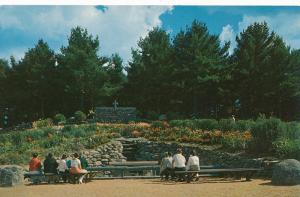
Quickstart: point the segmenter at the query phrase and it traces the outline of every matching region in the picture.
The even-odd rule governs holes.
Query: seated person
[[[165,180],[168,180],[169,178],[170,173],[171,175],[172,169],[172,159],[171,154],[170,152],[166,152],[164,155],[164,157],[161,162],[160,169],[160,174],[162,181],[165,175]]]
[[[187,163],[187,170],[190,171],[198,171],[200,170],[199,157],[195,155],[197,155],[195,150],[194,149],[191,153]],[[188,181],[191,181],[194,177],[198,175],[197,173],[192,173],[194,174],[189,174],[188,177]]]
[[[82,153],[81,152],[79,159],[81,163],[81,167],[82,169],[86,169],[88,167],[88,163],[86,159]]]
[[[41,166],[42,168],[41,162],[38,158],[38,154],[37,153],[33,153],[32,156],[32,158],[29,163],[29,170],[30,174],[40,174],[41,172]]]
[[[69,159],[67,161],[66,159],[66,164],[69,169],[71,168],[71,163],[72,157],[71,159],[69,158],[73,156],[71,156],[67,158]]]
[[[82,169],[80,160],[78,159],[79,157],[80,156],[76,153],[74,153],[73,158],[71,161],[71,166],[70,173],[75,174],[82,174],[79,179],[79,184],[82,184],[83,179],[85,176],[87,172],[87,170]]]
[[[41,174],[41,169],[42,167],[41,162],[38,158],[38,154],[37,153],[33,153],[32,156],[32,158],[29,163],[29,175],[37,175]],[[37,176],[31,176],[30,179],[34,184],[40,183],[41,181],[41,177]]]
[[[172,160],[173,168],[174,172],[179,171],[184,171],[186,170],[185,167],[186,160],[184,156],[182,154],[182,149],[180,148],[178,148],[175,155],[173,157],[173,162]],[[178,176],[179,180],[183,181],[184,179],[184,174],[181,174]],[[175,177],[175,172],[174,175]]]
[[[44,173],[50,173],[57,174],[57,170],[58,164],[56,160],[54,159],[52,154],[50,152],[44,161]]]
[[[57,168],[59,173],[61,176],[64,182],[68,181],[67,180],[67,174],[69,173],[69,169],[67,165],[66,160],[67,157],[64,153],[58,163],[58,168]]]

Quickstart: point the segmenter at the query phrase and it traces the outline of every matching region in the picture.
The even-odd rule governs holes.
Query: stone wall
[[[200,165],[213,165],[223,167],[261,167],[262,163],[262,160],[253,158],[250,158],[236,154],[232,154],[224,152],[219,151],[211,147],[207,146],[207,147],[203,146],[188,144],[179,143],[159,142],[152,142],[145,140],[141,139],[137,139],[133,142],[137,144],[136,156],[136,160],[159,160],[163,153],[168,151],[174,154],[177,148],[182,148],[184,156],[188,159],[189,154],[192,150],[196,150],[199,156],[200,160]]]
[[[123,147],[120,141],[111,141],[111,142],[100,146],[93,150],[83,152],[86,157],[90,165],[100,165],[100,164],[109,162],[114,161],[119,161],[126,160],[126,156],[125,158],[122,153],[123,151]]]
[[[127,160],[126,155],[129,156],[130,154],[130,160],[142,161],[147,160],[159,160],[164,152],[168,151],[174,154],[177,148],[181,147],[183,150],[183,155],[188,159],[189,154],[192,150],[196,150],[199,155],[200,161],[200,165],[213,165],[221,167],[261,167],[262,163],[261,159],[250,158],[236,154],[232,154],[224,152],[219,151],[215,148],[196,145],[188,144],[184,144],[164,142],[156,142],[148,141],[142,138],[121,138],[106,144],[98,147],[97,149],[85,152],[85,156],[86,155],[90,164],[98,165],[104,162],[118,161],[122,161]],[[129,144],[132,144],[131,148],[128,150],[126,150]],[[131,153],[128,153],[129,150]]]
[[[3,187],[15,186],[23,183],[24,177],[23,172],[24,174],[23,168],[19,166],[15,165],[6,165],[4,166],[0,166],[0,186]]]

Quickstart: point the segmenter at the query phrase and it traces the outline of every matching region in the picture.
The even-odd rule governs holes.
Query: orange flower
[[[53,136],[51,133],[48,133],[48,137],[50,140]]]
[[[136,130],[135,130],[131,132],[131,135],[134,137],[140,137],[142,135],[141,132],[140,132]]]

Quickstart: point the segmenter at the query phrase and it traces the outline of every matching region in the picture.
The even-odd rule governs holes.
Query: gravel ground
[[[182,197],[217,196],[240,197],[245,196],[258,197],[260,196],[265,197],[269,196],[288,197],[300,197],[300,185],[296,186],[272,186],[269,180],[254,179],[250,182],[214,179],[203,179],[198,182],[190,183],[192,184],[171,182],[161,182],[157,180],[96,180],[86,184],[77,185],[69,184],[33,185],[27,184],[11,188],[0,188],[0,197],[70,197],[102,197],[100,196],[109,197],[154,197]]]

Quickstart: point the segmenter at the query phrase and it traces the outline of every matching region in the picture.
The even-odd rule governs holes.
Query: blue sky
[[[37,43],[38,39],[43,38],[55,52],[59,52],[60,47],[67,44],[67,40],[71,28],[78,25],[87,28],[90,33],[94,35],[98,35],[100,40],[100,49],[99,54],[108,56],[114,53],[119,53],[125,61],[130,60],[130,53],[132,46],[134,49],[139,38],[145,36],[150,29],[156,26],[160,26],[169,32],[173,36],[188,25],[195,19],[207,24],[209,31],[214,34],[219,35],[221,42],[227,41],[231,41],[232,45],[229,52],[232,52],[235,46],[235,38],[242,30],[255,21],[260,22],[265,21],[269,24],[270,28],[280,35],[292,48],[300,48],[300,7],[255,7],[221,6],[217,7],[193,6],[108,6],[106,7],[100,6],[0,6],[0,58],[8,58],[12,54],[18,59],[22,58],[26,50],[33,47]]]

